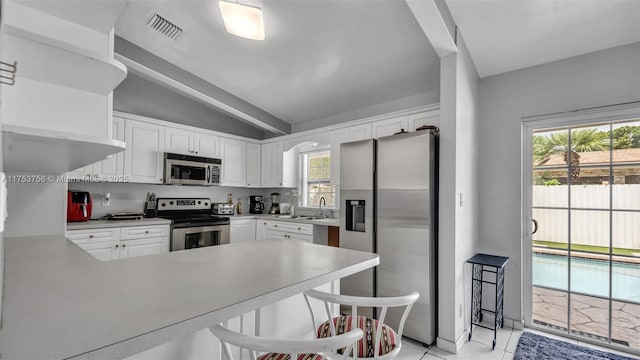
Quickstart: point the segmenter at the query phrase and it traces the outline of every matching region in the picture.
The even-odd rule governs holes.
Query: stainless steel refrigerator
[[[356,274],[341,280],[341,294],[357,296],[399,296],[418,290],[420,297],[409,315],[404,330],[405,336],[427,344],[433,343],[435,336],[435,298],[437,231],[437,134],[429,129],[370,140],[341,144],[340,173],[340,247],[379,253],[381,264],[374,269]],[[389,311],[386,322],[396,327],[401,315],[401,311]]]

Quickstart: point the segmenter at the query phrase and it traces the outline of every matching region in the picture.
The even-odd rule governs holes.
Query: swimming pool
[[[605,297],[609,297],[609,261],[589,259],[578,257],[571,257],[571,291]],[[533,285],[537,285],[567,291],[567,256],[533,253]],[[625,263],[613,261],[612,286],[613,298],[619,300],[640,303],[640,264]]]

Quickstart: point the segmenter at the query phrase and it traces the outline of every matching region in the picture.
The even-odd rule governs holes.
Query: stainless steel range
[[[211,215],[211,200],[208,198],[159,198],[157,201],[157,216],[163,218],[171,220],[171,236],[170,251],[175,251],[225,244],[229,244],[229,227],[230,221],[228,217],[222,217]]]

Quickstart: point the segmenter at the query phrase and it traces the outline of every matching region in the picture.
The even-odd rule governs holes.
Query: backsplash
[[[262,195],[266,210],[268,210],[271,204],[269,195],[273,192],[281,193],[281,202],[288,202],[288,197],[283,195],[290,189],[256,189],[233,187],[220,187],[180,186],[122,183],[74,183],[69,185],[69,190],[78,190],[91,192],[93,200],[92,220],[110,213],[129,211],[142,212],[145,198],[147,192],[154,192],[158,198],[167,197],[177,197],[194,198],[198,197],[209,198],[214,202],[226,202],[229,193],[233,194],[234,205],[240,197],[243,205],[243,213],[248,213],[249,208],[248,199],[250,195]],[[110,206],[103,206],[102,201],[105,193],[110,193]]]

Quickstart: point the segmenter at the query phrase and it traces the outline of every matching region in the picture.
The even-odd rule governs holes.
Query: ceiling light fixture
[[[221,0],[219,1],[219,5],[227,32],[240,37],[255,40],[265,40],[264,24],[262,14],[262,10],[259,8]]]

